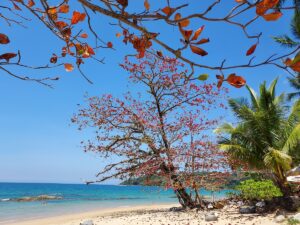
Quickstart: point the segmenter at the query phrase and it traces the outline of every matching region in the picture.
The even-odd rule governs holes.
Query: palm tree
[[[216,130],[224,135],[220,141],[220,148],[228,152],[230,158],[239,160],[251,168],[270,172],[278,185],[284,193],[289,194],[289,188],[286,181],[286,172],[291,169],[292,164],[299,162],[300,148],[300,101],[297,101],[291,108],[286,105],[285,97],[284,93],[276,97],[275,92],[277,78],[271,84],[269,88],[266,87],[266,82],[260,85],[260,97],[247,85],[251,100],[249,104],[246,99],[230,99],[228,104],[238,119],[238,123],[235,127],[227,122]]]
[[[287,97],[289,101],[295,98],[300,97],[300,74],[296,75],[298,76],[291,78],[290,76],[288,79],[290,86],[294,88],[297,91],[288,94]]]
[[[279,37],[274,37],[275,41],[279,43],[283,46],[288,48],[292,48],[297,47],[300,45],[300,0],[294,0],[293,3],[296,8],[295,9],[293,18],[291,21],[290,26],[292,35],[292,39],[290,36],[286,35],[278,36]],[[288,94],[287,96],[288,100],[291,100],[297,97],[300,97],[300,75],[299,73],[295,76],[287,78],[289,82],[292,87],[296,89],[296,91]],[[285,0],[281,0],[278,5],[279,9],[285,2]],[[297,53],[296,57],[300,57],[300,53]]]

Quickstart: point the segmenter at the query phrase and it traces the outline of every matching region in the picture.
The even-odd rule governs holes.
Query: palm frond
[[[291,169],[292,158],[287,154],[281,151],[270,147],[268,150],[268,153],[265,155],[264,160],[265,165],[270,168],[274,170],[274,171],[278,170],[278,166],[279,166],[285,171],[287,171]]]
[[[260,108],[259,107],[259,104],[256,92],[249,86],[247,84],[246,87],[250,95],[252,106],[253,107],[256,109]]]
[[[275,94],[276,87],[277,81],[278,83],[278,78],[276,78],[276,79],[272,81],[271,85],[269,86],[268,91],[269,91],[271,96],[274,101],[275,97],[276,92]]]
[[[272,37],[275,41],[276,42],[283,46],[284,47],[291,48],[295,47],[299,45],[299,43],[293,40],[293,39],[286,35],[284,35],[280,36]]]
[[[220,134],[220,133],[231,134],[233,133],[235,128],[231,125],[233,124],[227,123],[222,124],[221,126],[214,130],[214,132]]]
[[[300,13],[298,9],[296,9],[294,15],[293,19],[291,23],[291,30],[294,36],[298,39],[300,39]]]
[[[291,132],[286,141],[282,149],[282,152],[284,152],[288,154],[289,152],[299,144],[300,140],[300,124],[298,124]]]

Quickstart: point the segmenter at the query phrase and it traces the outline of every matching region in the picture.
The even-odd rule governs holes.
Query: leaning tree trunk
[[[188,194],[186,190],[187,189],[183,187],[182,183],[178,180],[178,176],[176,175],[172,175],[171,178],[173,184],[174,190],[175,193],[178,199],[180,204],[181,204],[183,208],[189,208],[191,209],[196,207],[197,205],[195,201],[195,200],[192,199],[191,195]]]
[[[178,175],[174,174],[174,169],[173,165],[170,165],[169,167],[164,164],[162,164],[161,167],[162,171],[167,174],[171,174],[170,179],[171,177],[172,186],[176,195],[177,199],[178,197],[179,202],[183,208],[189,208],[191,209],[196,207],[197,205],[196,203],[188,193],[186,189],[182,184],[180,180],[178,179]]]

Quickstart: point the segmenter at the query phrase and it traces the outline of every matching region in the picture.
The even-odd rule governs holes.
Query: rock
[[[256,207],[254,206],[242,206],[241,208],[240,206],[239,212],[242,214],[251,214],[256,212]]]
[[[281,215],[285,217],[287,216],[287,214],[285,210],[279,209],[277,210],[276,211],[275,216],[280,216]]]
[[[85,221],[79,224],[82,225],[95,225],[92,220],[88,220],[86,221]]]
[[[214,207],[214,208],[219,209],[223,209],[225,206],[224,202],[222,202],[218,201],[220,202],[215,202]]]
[[[63,198],[59,196],[43,195],[39,195],[41,196],[24,197],[13,199],[11,201],[21,202],[25,202],[40,201],[55,200],[59,200]]]
[[[293,218],[294,219],[298,220],[299,222],[300,220],[300,213],[298,213],[294,215]]]
[[[263,201],[259,202],[257,202],[255,206],[256,213],[265,213],[267,210],[266,203]]]
[[[212,213],[205,215],[205,221],[209,222],[212,221],[217,221],[218,219],[218,215],[214,214],[215,213]]]
[[[213,209],[214,207],[210,202],[207,206],[208,209]]]
[[[285,217],[282,215],[277,216],[275,218],[275,222],[279,223],[283,223],[281,222],[285,221]]]
[[[169,210],[173,212],[178,212],[186,210],[182,207],[171,207]]]
[[[236,203],[239,207],[244,205],[245,204],[241,201],[239,201]]]
[[[297,211],[297,210],[300,206],[300,198],[297,196],[289,196],[287,197],[283,197],[279,199],[280,205],[285,209],[289,211]]]

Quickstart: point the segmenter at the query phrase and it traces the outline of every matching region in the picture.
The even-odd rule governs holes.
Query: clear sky
[[[105,34],[104,39],[113,42],[117,51],[99,49],[98,53],[100,57],[105,56],[105,65],[92,62],[87,62],[83,67],[89,77],[94,82],[92,86],[81,78],[78,72],[66,73],[63,68],[46,71],[26,71],[33,75],[59,75],[63,78],[54,84],[54,89],[50,89],[35,83],[17,80],[0,71],[0,182],[47,182],[80,183],[84,180],[93,178],[97,171],[104,165],[103,160],[90,153],[83,153],[79,142],[90,135],[79,131],[70,123],[70,119],[77,109],[77,105],[83,102],[84,94],[97,95],[108,93],[119,95],[135,87],[127,82],[127,74],[117,65],[122,61],[124,54],[135,52],[132,49],[124,46],[121,39],[116,38],[115,34],[121,30],[117,27],[108,26],[108,22],[114,22],[103,17],[94,17],[97,21],[97,32]],[[228,63],[233,64],[241,62],[247,62],[246,51],[254,42],[246,39],[241,30],[223,23],[219,24],[203,23],[199,21],[192,21],[191,27],[195,29],[204,24],[206,28],[201,36],[210,38],[211,42],[203,46],[210,54],[203,58],[196,55],[191,55],[188,50],[184,54],[204,63],[219,65],[223,58],[228,58]],[[12,44],[1,47],[1,52],[21,50],[24,62],[33,65],[41,65],[46,64],[53,53],[58,53],[63,43],[51,34],[40,22],[33,20],[26,29],[15,26],[9,28],[0,20],[2,31],[10,36]],[[289,32],[289,25],[290,15],[286,14],[277,22],[271,22],[267,23],[260,19],[258,24],[251,27],[250,32],[264,31],[264,35],[256,52],[257,60],[265,58],[276,52],[286,51],[271,40],[270,36],[284,34]],[[259,83],[265,80],[269,82],[276,77],[280,76],[279,91],[290,91],[286,78],[287,73],[271,66],[267,66],[254,69],[227,71],[243,75],[247,80],[248,84],[257,90]],[[178,44],[179,31],[174,28],[167,29],[158,23],[150,27],[161,32],[160,38],[174,45]],[[230,88],[229,97],[247,96],[245,89]],[[197,69],[196,74],[206,73],[210,74],[209,82],[214,82],[216,71],[208,71]],[[220,14],[232,5],[223,6],[211,16]],[[190,1],[194,3],[192,9],[201,8],[201,4]],[[15,67],[15,71],[21,74],[25,71]],[[139,7],[138,4],[131,7]],[[111,184],[118,181],[110,181]]]

